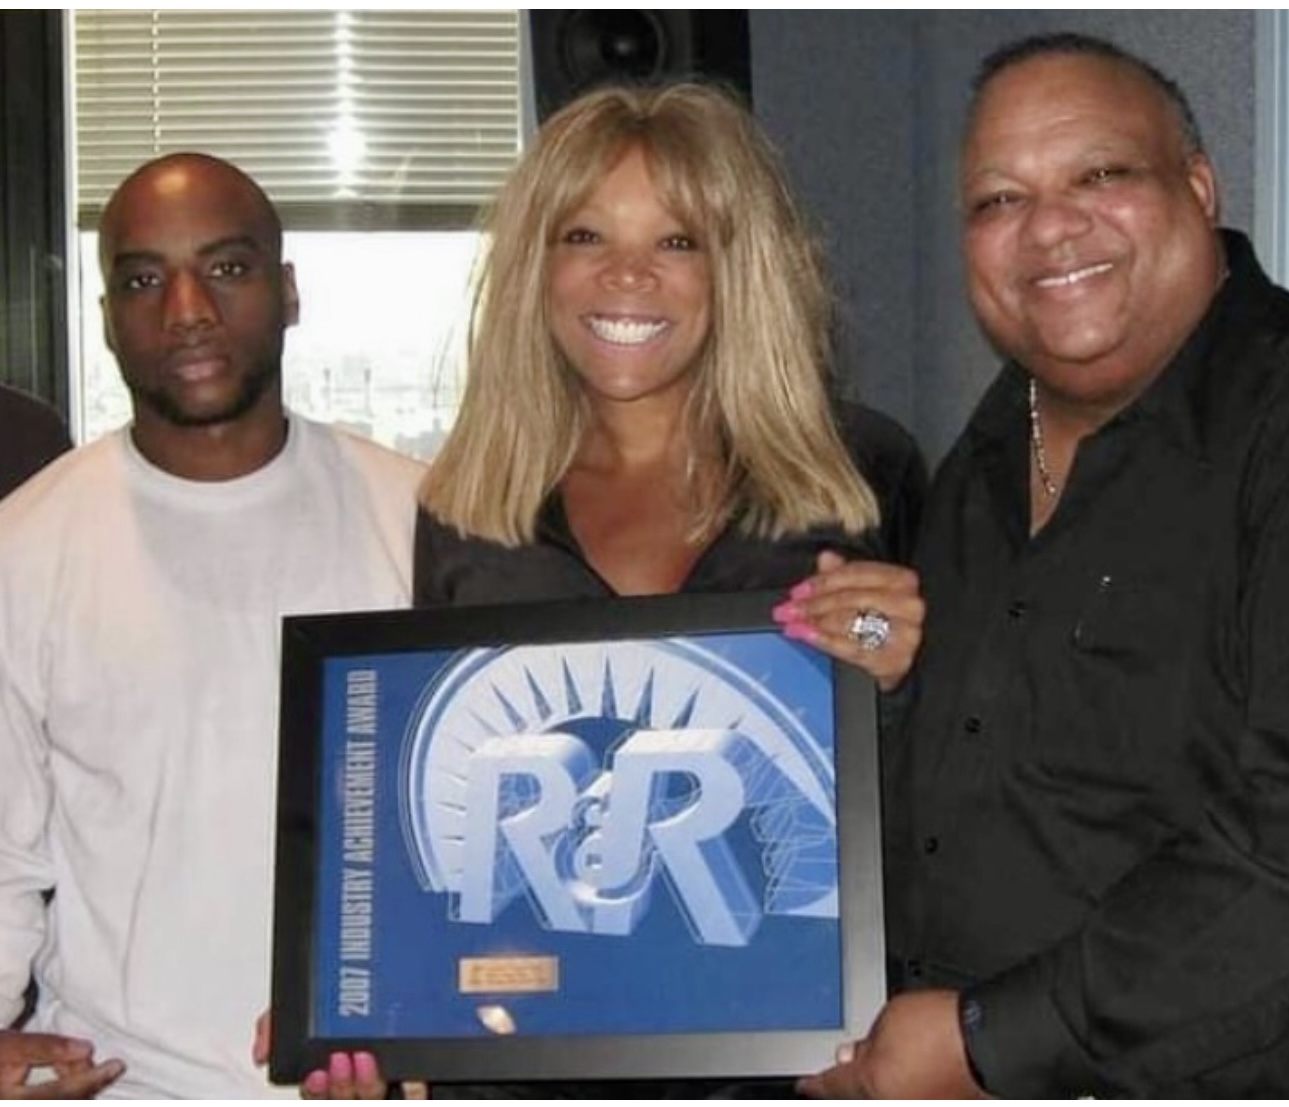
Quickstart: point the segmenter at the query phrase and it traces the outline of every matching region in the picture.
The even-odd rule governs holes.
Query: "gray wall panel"
[[[798,194],[823,234],[840,304],[839,371],[846,389],[908,423],[915,403],[911,352],[915,342],[916,254],[910,247],[910,232],[917,224],[916,198],[910,185],[916,174],[916,145],[908,95],[916,86],[916,24],[903,12],[755,11],[751,16],[755,109],[784,154]]]

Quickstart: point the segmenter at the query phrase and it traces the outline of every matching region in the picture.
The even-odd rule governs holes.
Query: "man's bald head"
[[[258,229],[265,248],[274,258],[281,258],[282,228],[280,219],[270,199],[259,185],[239,168],[219,158],[199,152],[177,152],[162,156],[139,167],[118,186],[106,204],[99,223],[99,265],[105,274],[110,270],[113,254],[125,222],[139,203],[151,204],[167,196],[188,198],[204,194],[220,205],[231,204],[243,208],[247,217]]]

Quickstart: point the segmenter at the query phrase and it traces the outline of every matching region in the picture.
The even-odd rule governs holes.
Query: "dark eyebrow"
[[[234,235],[213,241],[199,248],[198,255],[204,257],[232,248],[243,248],[255,253],[261,253],[265,251],[261,241],[250,235]]]
[[[113,271],[123,265],[137,263],[141,264],[158,263],[162,260],[161,256],[154,252],[138,250],[134,251],[122,251],[112,255],[110,267]]]
[[[231,235],[205,244],[198,249],[198,256],[204,258],[231,248],[242,248],[257,254],[265,252],[263,244],[252,235]],[[113,256],[111,264],[113,269],[125,264],[135,263],[144,264],[159,264],[164,262],[164,256],[158,252],[146,250],[121,251]]]

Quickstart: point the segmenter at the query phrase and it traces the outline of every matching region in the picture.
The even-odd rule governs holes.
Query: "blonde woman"
[[[791,588],[773,614],[787,633],[864,668],[889,690],[904,676],[920,641],[923,609],[913,573],[881,558],[906,558],[926,481],[921,460],[908,434],[874,411],[828,399],[830,301],[817,252],[769,143],[747,111],[722,91],[693,83],[656,87],[611,87],[587,94],[550,119],[506,183],[486,223],[490,246],[480,265],[465,393],[459,415],[422,488],[413,591],[417,605],[490,603],[618,595]],[[698,1081],[456,1088],[456,1095],[647,1098],[689,1097],[711,1090]],[[301,1085],[306,1098],[379,1098],[386,1088],[371,1054],[340,1054]]]
[[[716,88],[687,83],[648,88],[612,87],[588,93],[549,120],[504,187],[485,224],[490,247],[480,265],[463,408],[423,487],[416,564],[417,605],[796,587],[775,613],[786,632],[867,669],[888,689],[904,675],[919,642],[922,608],[912,573],[881,561],[904,557],[926,480],[918,453],[905,432],[869,409],[830,404],[827,387],[831,303],[816,245],[788,189],[778,158],[749,112]]]

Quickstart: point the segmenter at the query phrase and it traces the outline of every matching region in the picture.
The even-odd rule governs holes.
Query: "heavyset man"
[[[892,1000],[847,1062],[804,1084],[808,1091],[886,1096],[1061,1095],[1248,1096],[1289,1092],[1289,297],[1264,277],[1244,236],[1218,229],[1218,185],[1183,94],[1156,70],[1102,41],[1064,34],[1011,45],[985,62],[971,109],[960,174],[970,300],[994,344],[1008,359],[936,478],[917,556],[929,613],[909,725],[889,754],[891,942],[909,990]]]

